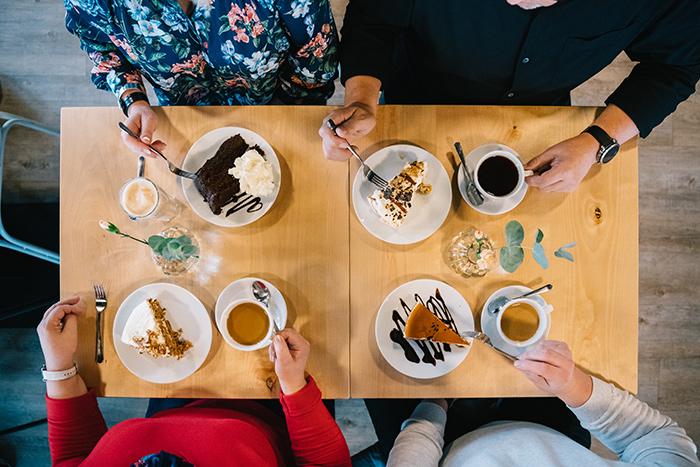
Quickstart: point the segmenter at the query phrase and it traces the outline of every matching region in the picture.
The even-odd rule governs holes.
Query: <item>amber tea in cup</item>
[[[501,312],[503,315],[500,320],[500,327],[504,335],[511,340],[517,342],[525,342],[532,338],[537,332],[540,326],[540,319],[538,311],[528,303],[524,302],[516,302],[507,307]]]
[[[266,338],[269,332],[270,326],[270,319],[268,313],[260,306],[251,302],[243,302],[234,306],[227,317],[226,328],[231,338],[238,343],[244,345],[248,346],[257,344]]]

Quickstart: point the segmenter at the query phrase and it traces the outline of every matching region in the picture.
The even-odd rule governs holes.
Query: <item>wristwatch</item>
[[[124,115],[128,117],[128,110],[131,105],[135,102],[140,101],[144,101],[149,102],[146,94],[142,92],[134,92],[124,96],[119,99],[119,104],[122,111]]]
[[[609,135],[603,129],[596,125],[592,125],[583,131],[583,133],[587,133],[594,137],[598,142],[600,146],[596,155],[596,162],[603,164],[610,162],[617,154],[620,148],[620,144],[613,138]]]
[[[78,371],[77,367],[77,363],[74,362],[74,365],[70,368],[65,370],[55,371],[47,371],[45,363],[41,369],[43,382],[50,381],[60,381],[68,379],[76,375]]]

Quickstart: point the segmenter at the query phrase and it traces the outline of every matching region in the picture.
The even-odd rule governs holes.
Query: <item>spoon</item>
[[[260,281],[256,281],[252,283],[253,294],[255,298],[261,303],[269,310],[269,302],[271,295],[270,291],[264,283]],[[281,331],[277,324],[273,316],[272,320],[275,333],[279,333]]]
[[[508,303],[516,299],[525,298],[529,296],[536,295],[549,291],[553,288],[552,284],[547,284],[539,288],[531,291],[519,296],[510,298],[503,296],[498,297],[490,303],[488,308],[488,312],[492,314],[496,314],[500,312]]]
[[[461,162],[461,167],[465,177],[467,199],[475,206],[481,206],[484,202],[484,197],[474,182],[473,178],[468,169],[462,147],[460,142],[456,142],[453,144]]]

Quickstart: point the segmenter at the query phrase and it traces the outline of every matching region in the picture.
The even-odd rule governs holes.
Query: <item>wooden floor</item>
[[[680,422],[696,441],[700,441],[700,318],[700,267],[698,261],[700,232],[700,95],[695,95],[640,144],[640,296],[639,397]],[[0,0],[0,75],[4,96],[0,109],[35,119],[50,126],[58,127],[60,106],[113,105],[112,95],[94,89],[88,78],[90,65],[74,39],[63,28],[63,5],[59,0],[24,2]],[[43,361],[33,329],[0,329],[0,380],[5,383],[0,401],[0,429],[44,416],[43,387],[37,371]],[[4,201],[56,200],[58,192],[58,146],[56,141],[21,130],[13,130],[7,149]],[[0,439],[0,457],[15,459],[15,465],[49,465],[45,425]],[[624,56],[620,58],[573,93],[575,105],[601,105],[606,97],[628,73],[632,65]],[[373,437],[362,401],[341,401],[337,416],[353,453],[372,443]],[[142,400],[101,400],[101,404],[109,424],[142,414],[146,405]],[[335,11],[342,14],[344,1],[333,1]],[[333,102],[342,102],[342,91],[339,87]]]

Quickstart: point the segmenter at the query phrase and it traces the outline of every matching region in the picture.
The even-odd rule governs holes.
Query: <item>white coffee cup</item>
[[[500,145],[501,147],[498,149],[490,151],[484,154],[476,161],[473,172],[474,183],[484,198],[490,200],[501,200],[511,198],[517,195],[522,188],[525,181],[525,177],[533,175],[533,171],[524,169],[524,166],[516,151],[506,146]],[[498,156],[505,157],[511,161],[515,167],[517,171],[518,180],[516,185],[509,193],[502,196],[497,196],[490,193],[480,184],[479,177],[479,170],[481,166],[486,160]]]
[[[496,324],[496,329],[501,339],[505,342],[513,346],[521,348],[530,346],[545,338],[550,326],[551,313],[553,309],[552,305],[548,304],[543,305],[542,303],[532,298],[527,297],[512,300],[508,302],[506,306],[498,313]],[[539,321],[538,327],[534,334],[528,339],[524,341],[516,341],[509,338],[502,330],[502,319],[506,310],[517,303],[524,303],[531,307],[537,312]]]
[[[232,347],[244,351],[253,351],[264,348],[271,344],[274,333],[274,325],[273,321],[274,317],[270,309],[258,301],[253,298],[246,297],[235,300],[225,307],[223,312],[217,320],[217,326],[226,343]],[[227,325],[229,316],[233,309],[245,303],[249,303],[258,307],[267,314],[268,322],[268,328],[265,337],[256,343],[248,345],[237,342],[228,332]]]

